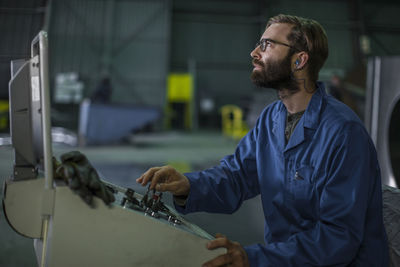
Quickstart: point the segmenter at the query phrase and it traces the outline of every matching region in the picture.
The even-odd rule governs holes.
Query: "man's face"
[[[293,53],[289,47],[278,43],[274,43],[274,41],[290,45],[286,37],[290,33],[291,25],[278,23],[274,24],[267,28],[261,38],[267,38],[272,40],[266,43],[265,51],[262,51],[260,46],[256,47],[251,54],[253,58],[252,62],[254,67],[251,77],[252,81],[258,86],[268,88],[273,88],[278,90],[283,89],[288,89],[289,91],[296,92],[298,88],[297,82],[293,79],[292,66],[294,63],[292,58]]]

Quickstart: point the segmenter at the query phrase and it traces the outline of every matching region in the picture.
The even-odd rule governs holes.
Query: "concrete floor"
[[[207,132],[191,134],[169,132],[160,134],[135,135],[129,144],[123,145],[92,147],[70,147],[57,144],[53,145],[53,152],[57,157],[63,153],[73,150],[79,150],[86,155],[105,180],[126,187],[130,187],[141,194],[146,190],[136,184],[135,179],[150,167],[168,164],[183,172],[199,170],[218,164],[219,160],[225,155],[233,153],[237,142],[221,136],[219,132]],[[234,215],[195,213],[184,217],[212,234],[223,233],[229,238],[245,245],[263,242],[263,215],[259,197],[246,202]],[[33,248],[33,241],[18,235],[11,229],[5,220],[2,208],[0,214],[0,265],[5,267],[36,266],[36,261]],[[1,146],[0,151],[0,182],[2,187],[4,180],[10,176],[12,168],[13,149],[9,146]],[[167,196],[164,201],[171,205],[171,198]]]

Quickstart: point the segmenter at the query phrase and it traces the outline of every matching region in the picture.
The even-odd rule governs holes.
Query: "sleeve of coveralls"
[[[285,242],[272,243],[264,245],[258,244],[245,247],[251,266],[346,266],[354,259],[363,238],[364,224],[372,189],[378,181],[377,166],[373,147],[366,132],[360,125],[348,123],[334,141],[335,145],[333,151],[324,151],[331,154],[328,158],[331,162],[330,166],[326,172],[327,177],[317,177],[326,181],[319,200],[319,219],[312,229],[294,234]]]
[[[225,157],[221,160],[220,165],[211,168],[200,172],[184,173],[189,180],[190,184],[190,192],[185,207],[175,205],[175,209],[184,214],[197,211],[202,211],[220,213],[232,213],[238,209],[243,201],[259,194],[259,192],[256,163],[256,143],[257,129],[255,126],[239,143],[234,154]]]

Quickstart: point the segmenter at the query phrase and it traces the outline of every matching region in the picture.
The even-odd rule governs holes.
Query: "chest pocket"
[[[295,169],[292,173],[290,181],[291,186],[291,190],[290,190],[292,194],[295,199],[307,199],[311,196],[309,195],[311,192],[309,191],[313,189],[314,179],[313,174],[314,170],[313,167],[309,166],[301,166],[297,168],[295,168]]]
[[[303,166],[296,167],[292,170],[290,180],[290,197],[292,204],[294,208],[299,214],[299,215],[305,219],[315,218],[316,214],[317,201],[316,199],[315,186],[314,167],[307,165],[301,165]]]

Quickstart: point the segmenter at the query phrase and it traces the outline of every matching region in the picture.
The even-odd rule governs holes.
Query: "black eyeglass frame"
[[[266,48],[266,43],[269,42],[280,45],[286,46],[293,49],[293,50],[298,51],[300,51],[299,50],[292,46],[288,44],[278,41],[268,38],[263,38],[256,43],[255,47],[261,46],[260,47],[261,51],[264,52],[265,52]]]

